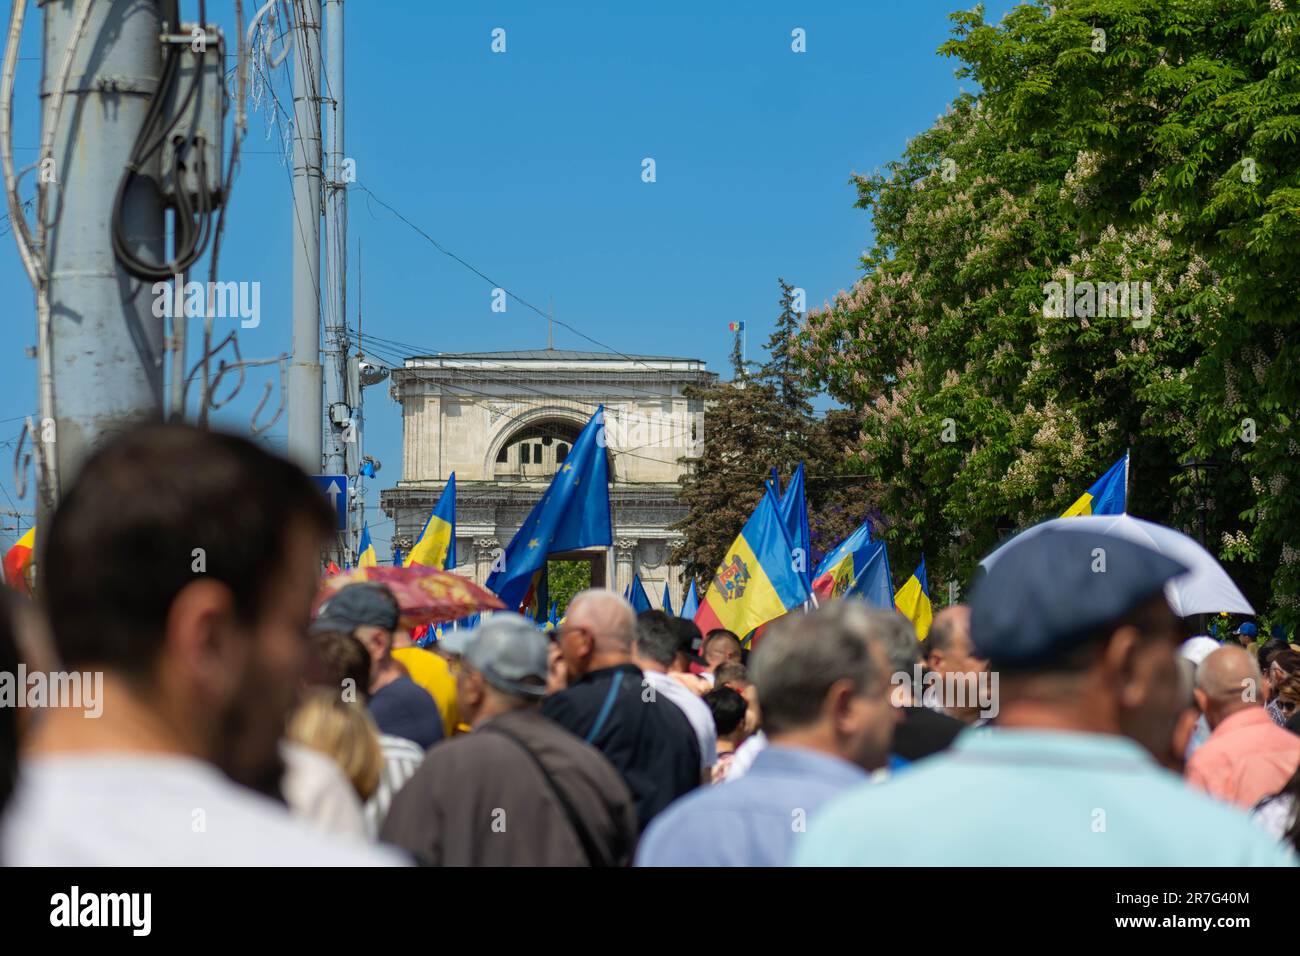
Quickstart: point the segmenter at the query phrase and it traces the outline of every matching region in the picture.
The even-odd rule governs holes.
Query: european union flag
[[[644,586],[639,577],[639,574],[635,574],[631,584],[628,598],[634,609],[639,614],[653,609]]]
[[[805,464],[801,461],[779,501],[782,521],[786,529],[792,547],[802,559],[801,572],[806,588],[811,591],[813,575],[809,566],[810,554],[810,533],[805,491]]]
[[[527,597],[535,575],[545,568],[547,556],[555,552],[612,545],[612,537],[608,483],[608,463],[605,446],[603,408],[602,404],[584,428],[548,488],[510,542],[503,557],[504,568],[493,572],[486,583],[487,588],[497,594],[508,608],[519,608]]]
[[[674,614],[672,607],[671,597],[668,583],[665,581],[662,599],[662,610],[666,613],[670,615]]]
[[[693,620],[699,608],[699,599],[696,582],[692,579],[679,616],[688,619]]]

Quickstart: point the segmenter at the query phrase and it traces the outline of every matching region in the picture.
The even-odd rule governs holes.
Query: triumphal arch
[[[686,358],[545,349],[412,356],[391,373],[391,396],[401,404],[404,424],[402,479],[381,493],[381,507],[395,523],[393,546],[409,549],[453,472],[457,483],[457,572],[481,582],[564,461],[577,436],[599,405],[605,405],[614,547],[567,553],[555,558],[590,561],[593,584],[624,590],[637,573],[658,608],[666,581],[675,607],[681,607],[684,581],[681,568],[669,563],[669,547],[680,535],[668,529],[686,514],[678,499],[680,478],[702,451],[705,432],[703,403],[685,396],[688,386],[709,384],[717,378],[702,361]]]

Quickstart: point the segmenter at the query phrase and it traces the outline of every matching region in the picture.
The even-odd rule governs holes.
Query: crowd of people
[[[752,648],[725,629],[704,634],[689,620],[634,608],[614,591],[584,590],[549,632],[514,613],[488,614],[477,628],[447,631],[428,649],[414,645],[394,595],[374,582],[344,586],[312,613],[332,512],[303,472],[243,439],[180,426],[144,426],[117,437],[87,462],[50,521],[40,561],[39,605],[5,595],[0,611],[0,673],[73,673],[103,681],[97,706],[0,707],[0,865],[836,866],[841,865],[1295,865],[1300,838],[1300,653],[1283,639],[1260,643],[1243,627],[1225,643],[1191,635],[1162,594],[1183,566],[1139,545],[1082,531],[1047,532],[1014,545],[974,588],[969,603],[940,610],[923,641],[903,614],[844,599],[776,619]]]

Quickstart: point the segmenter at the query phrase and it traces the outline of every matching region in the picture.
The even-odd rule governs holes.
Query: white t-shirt
[[[724,780],[729,782],[740,778],[748,771],[755,759],[768,745],[767,737],[763,731],[759,730],[742,742],[726,769]]]
[[[700,750],[702,768],[707,769],[717,762],[716,746],[717,734],[716,725],[711,711],[701,698],[667,673],[643,670],[643,676],[651,687],[681,709],[695,731]]]
[[[44,756],[21,763],[18,783],[0,829],[0,863],[9,866],[365,866],[401,865],[407,861],[392,850],[325,834],[292,817],[284,805],[232,782],[209,763],[180,755],[104,754]]]

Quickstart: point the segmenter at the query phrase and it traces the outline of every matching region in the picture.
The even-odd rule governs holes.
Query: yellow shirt
[[[450,739],[460,726],[460,719],[457,698],[456,681],[446,660],[434,652],[414,646],[392,650],[392,657],[406,667],[413,682],[427,691],[435,700],[443,723],[445,736]]]

